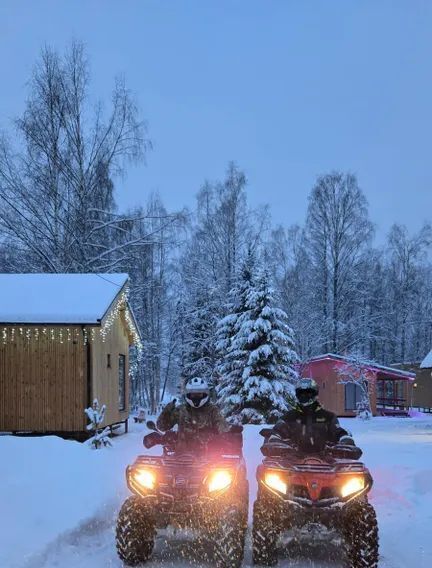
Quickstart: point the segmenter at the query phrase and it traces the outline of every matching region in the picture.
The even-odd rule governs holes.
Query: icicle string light
[[[127,292],[123,292],[107,316],[103,324],[100,328],[93,326],[83,327],[82,331],[75,328],[72,333],[71,328],[57,327],[31,327],[25,328],[16,326],[4,327],[3,326],[1,336],[3,344],[11,343],[15,342],[17,334],[28,341],[34,340],[39,341],[41,337],[48,338],[52,341],[57,341],[62,344],[67,342],[78,341],[81,332],[84,344],[95,341],[99,335],[104,343],[105,342],[115,323],[118,319],[121,311],[124,311],[125,322],[132,337],[134,346],[137,348],[137,357],[140,361],[142,354],[142,343],[132,315],[129,309],[127,301],[128,297]]]

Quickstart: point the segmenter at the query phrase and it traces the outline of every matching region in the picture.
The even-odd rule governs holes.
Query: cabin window
[[[107,367],[110,368],[111,368],[111,354],[107,354]]]
[[[126,360],[125,355],[120,354],[119,357],[119,410],[125,410],[126,406]]]
[[[360,386],[356,384],[352,383],[347,383],[345,386],[345,411],[356,411],[358,403],[362,402],[362,390]]]

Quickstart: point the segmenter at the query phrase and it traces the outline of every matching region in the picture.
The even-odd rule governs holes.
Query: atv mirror
[[[271,428],[262,428],[259,433],[262,437],[267,438],[269,438],[273,433],[273,429]]]
[[[157,432],[153,432],[143,437],[143,443],[146,448],[149,449],[153,447],[162,443],[162,435]]]
[[[157,428],[155,422],[151,420],[150,420],[146,422],[146,425],[149,430],[157,431]]]

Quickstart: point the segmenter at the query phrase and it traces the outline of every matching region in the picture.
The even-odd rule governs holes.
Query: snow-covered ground
[[[142,437],[145,427],[133,426],[131,434],[114,439],[114,448],[92,451],[84,445],[54,437],[26,438],[0,437],[0,505],[1,509],[0,532],[0,568],[92,568],[121,567],[114,547],[114,528],[117,511],[127,494],[124,479],[124,468],[142,449]],[[358,443],[364,450],[364,461],[371,469],[375,482],[371,498],[377,510],[380,528],[381,556],[380,567],[385,568],[429,568],[432,564],[432,417],[420,416],[411,419],[377,418],[369,422],[354,420],[342,421],[353,433]],[[159,542],[149,568],[168,566],[212,566],[201,561],[204,552],[174,538],[169,545]],[[337,549],[306,551],[290,567],[342,567]],[[255,469],[260,460],[258,427],[247,427],[245,433],[245,453],[247,458],[252,502],[256,493]],[[250,545],[243,565],[250,566]],[[282,557],[280,566],[289,565]]]

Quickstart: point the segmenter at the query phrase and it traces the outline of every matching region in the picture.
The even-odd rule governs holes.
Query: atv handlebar
[[[273,431],[273,429],[265,428],[259,432],[266,439],[261,449],[262,454],[268,457],[282,457],[302,453],[297,447],[293,446],[291,442],[283,438]],[[361,449],[354,445],[354,441],[350,438],[351,442],[347,443],[327,444],[324,450],[318,453],[336,459],[340,459],[359,460],[363,453]]]
[[[363,453],[361,449],[355,445],[338,443],[332,446],[328,446],[326,449],[326,453],[327,453],[336,459],[340,459],[359,460]]]
[[[271,428],[264,428],[260,430],[259,434],[266,439],[270,438],[274,433],[273,429]]]
[[[231,451],[239,451],[241,454],[242,446],[242,436],[243,426],[239,425],[232,425],[228,431],[219,433],[208,432],[210,436],[205,445],[208,450],[213,451],[217,450],[222,451],[227,448]],[[158,430],[150,433],[143,437],[143,445],[148,449],[150,449],[158,445],[162,445],[167,452],[175,451],[177,439],[177,432],[170,430],[164,433]]]
[[[168,448],[174,446],[177,438],[176,432],[170,431],[165,433],[157,432],[152,432],[143,437],[143,443],[148,450],[157,445],[161,445]]]

